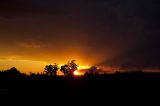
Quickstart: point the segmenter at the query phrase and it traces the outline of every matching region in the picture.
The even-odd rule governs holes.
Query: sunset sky
[[[159,0],[1,0],[0,3],[0,70],[9,68],[14,66],[23,72],[42,72],[45,65],[54,63],[63,64],[67,63],[70,60],[75,59],[80,66],[89,66],[94,65],[110,67],[120,66],[131,67],[136,67],[134,66],[149,68],[160,68],[160,5]]]

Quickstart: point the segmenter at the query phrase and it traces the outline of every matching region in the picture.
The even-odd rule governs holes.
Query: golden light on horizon
[[[75,72],[74,70],[74,75],[78,76],[83,74],[81,73],[80,72],[76,70]]]
[[[88,69],[92,66],[86,65],[81,65],[77,68],[80,69]]]
[[[59,60],[55,59],[51,61],[41,60],[32,59],[34,60],[30,59],[32,58],[26,59],[25,57],[25,59],[20,57],[16,57],[12,58],[13,57],[8,57],[5,59],[0,59],[0,70],[4,70],[8,69],[12,67],[16,67],[17,69],[23,73],[29,74],[30,72],[35,73],[43,73],[44,69],[45,66],[50,64],[53,65],[55,63],[57,63],[60,70],[61,66],[62,66],[66,64],[67,64],[68,61],[67,60],[71,61],[73,59],[66,59],[62,61],[63,60]],[[83,58],[76,59],[78,58],[74,59],[76,60],[76,64],[78,64],[78,70],[81,70],[90,68],[90,64],[82,59],[85,59]],[[62,73],[60,72],[57,74],[62,75]],[[84,74],[82,73],[81,73],[79,74]]]

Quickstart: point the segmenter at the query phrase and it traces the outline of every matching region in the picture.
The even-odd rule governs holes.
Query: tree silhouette
[[[21,74],[20,71],[17,70],[17,68],[13,67],[11,69],[7,70],[7,73],[11,75],[20,75]]]
[[[10,78],[8,77],[12,78],[15,77],[13,78],[17,78],[22,75],[21,74],[21,73],[17,68],[13,67],[7,70],[4,70],[0,71],[0,75],[1,79],[3,77]]]
[[[64,73],[64,76],[73,76],[74,70],[75,72],[78,68],[78,66],[75,62],[75,60],[71,60],[73,61],[69,62],[66,64],[62,66],[61,67],[60,71]]]
[[[98,70],[96,66],[92,66],[91,68],[90,66],[89,73],[90,74],[97,74],[98,72]]]
[[[77,60],[72,60],[70,64],[69,62],[70,72],[70,74],[73,75],[74,71],[76,71],[78,69],[78,65],[74,62]]]
[[[68,65],[66,64],[62,66],[61,67],[60,71],[65,74],[64,75],[64,76],[68,76],[70,70]]]
[[[44,69],[46,70],[44,71],[47,75],[51,75],[52,77],[52,75],[56,76],[57,75],[58,67],[58,66],[55,62],[54,65],[46,65]]]

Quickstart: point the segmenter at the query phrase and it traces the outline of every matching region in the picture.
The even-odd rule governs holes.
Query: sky
[[[58,63],[59,64],[64,64],[73,59],[77,60],[77,63],[82,66],[90,66],[94,65],[108,67],[114,67],[118,66],[125,67],[157,68],[160,68],[160,35],[160,5],[159,0],[1,0],[0,3],[0,69],[6,69],[15,66],[23,72],[41,72],[46,64]]]

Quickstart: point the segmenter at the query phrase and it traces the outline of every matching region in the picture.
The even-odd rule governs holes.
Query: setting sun
[[[81,75],[81,73],[77,71],[74,71],[74,75]]]

